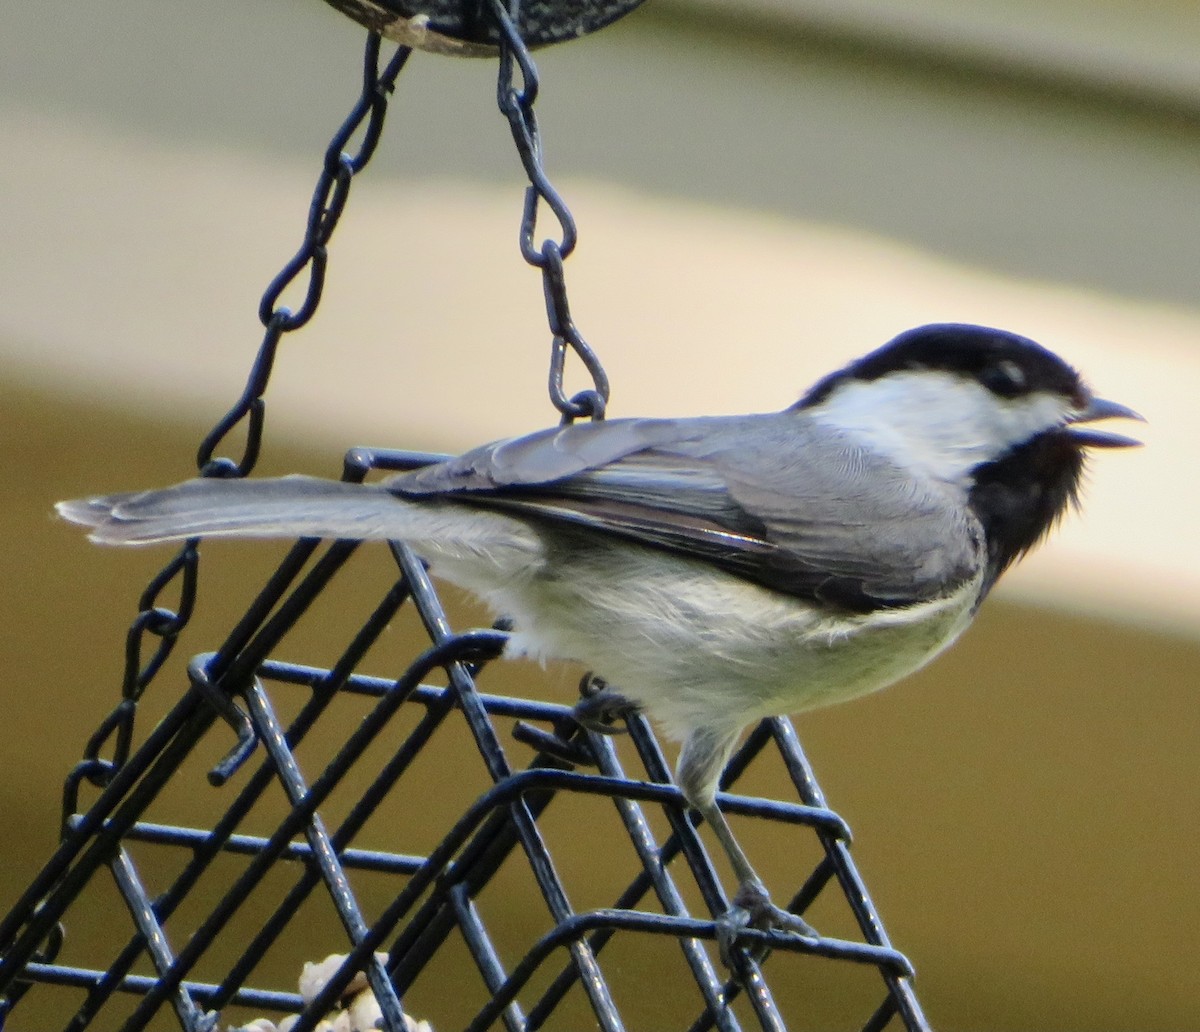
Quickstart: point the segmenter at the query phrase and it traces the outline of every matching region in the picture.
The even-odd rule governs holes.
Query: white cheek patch
[[[1072,411],[1067,399],[1051,392],[1038,392],[1018,399],[1002,399],[975,381],[944,371],[916,370],[891,374],[872,381],[849,381],[838,387],[827,399],[809,411],[816,420],[861,436],[867,446],[891,456],[898,464],[921,470],[939,479],[956,480],[980,463],[991,461],[1010,448],[1061,423]]]

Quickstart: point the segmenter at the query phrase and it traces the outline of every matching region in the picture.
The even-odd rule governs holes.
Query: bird
[[[104,495],[59,503],[58,512],[101,544],[138,545],[205,537],[382,539],[404,542],[429,564],[431,574],[475,594],[511,625],[507,655],[577,661],[598,675],[602,689],[575,707],[581,724],[597,728],[630,711],[643,711],[681,745],[675,777],[684,798],[712,828],[739,883],[727,913],[718,916],[723,955],[745,925],[819,935],[802,917],[775,905],[716,802],[720,776],[746,726],[766,717],[798,713],[882,689],[916,671],[961,636],[1002,573],[1043,539],[1078,500],[1088,452],[1140,445],[1140,441],[1093,426],[1098,420],[1142,418],[1133,409],[1097,396],[1072,366],[1036,341],[1005,330],[963,323],[939,323],[913,328],[821,379],[783,412],[687,418],[615,418],[553,426],[374,482],[350,483],[299,475],[256,479],[196,478],[165,489]]]

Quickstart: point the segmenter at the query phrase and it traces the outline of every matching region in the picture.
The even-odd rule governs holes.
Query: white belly
[[[435,562],[434,571],[480,595],[516,625],[508,653],[541,659],[560,658],[581,662],[647,711],[672,737],[682,738],[695,727],[736,729],[765,716],[793,713],[834,703],[883,688],[918,669],[955,640],[970,622],[978,586],[973,583],[949,598],[870,615],[820,616],[802,602],[700,564],[616,542],[602,551],[558,550],[544,562],[526,563],[482,584],[477,566],[468,571]]]

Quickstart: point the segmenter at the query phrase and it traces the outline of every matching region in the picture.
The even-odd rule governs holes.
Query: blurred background
[[[1038,339],[1080,367],[1100,393],[1143,412],[1145,450],[1096,456],[1081,512],[1005,581],[959,646],[899,688],[797,722],[829,800],[856,830],[855,854],[895,944],[915,962],[919,997],[939,1030],[1150,1031],[1195,1027],[1200,797],[1200,547],[1194,413],[1200,366],[1200,25],[1193,3],[1112,0],[655,0],[602,33],[537,55],[544,86],[537,106],[549,171],[580,222],[580,248],[566,265],[574,315],[614,381],[610,414],[700,414],[783,408],[818,375],[925,321],[997,324]],[[324,145],[357,94],[363,31],[317,0],[161,4],[150,0],[97,0],[52,20],[40,4],[12,5],[0,38],[0,177],[6,244],[0,251],[0,669],[6,675],[0,741],[1,913],[55,847],[61,780],[119,694],[124,634],[162,554],[100,552],[48,515],[56,499],[187,477],[198,441],[240,393],[261,333],[255,314],[260,291],[297,246]],[[338,474],[346,447],[362,444],[448,451],[555,421],[544,392],[548,340],[539,279],[516,251],[523,179],[506,124],[494,108],[494,65],[416,55],[400,78],[383,142],[333,240],[325,299],[313,324],[284,343],[270,387],[263,471]],[[222,637],[282,550],[225,546],[205,549],[199,609],[179,652],[203,652]],[[788,856],[767,837],[751,845],[780,894],[796,882]],[[514,673],[513,686],[570,701],[572,673]],[[332,620],[291,645],[293,659],[316,662],[337,635]],[[69,925],[76,944],[107,933],[100,913]],[[170,705],[173,683],[155,683],[143,721]],[[787,786],[768,777],[747,787],[778,796]],[[840,1027],[815,1004],[812,1028]],[[630,1028],[669,1027],[645,1015]]]

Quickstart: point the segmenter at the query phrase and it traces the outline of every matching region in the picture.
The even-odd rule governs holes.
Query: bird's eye
[[[1023,370],[1017,363],[1009,359],[1004,359],[986,367],[983,371],[980,378],[983,385],[996,394],[1006,397],[1012,397],[1022,392],[1026,387],[1026,378]]]

